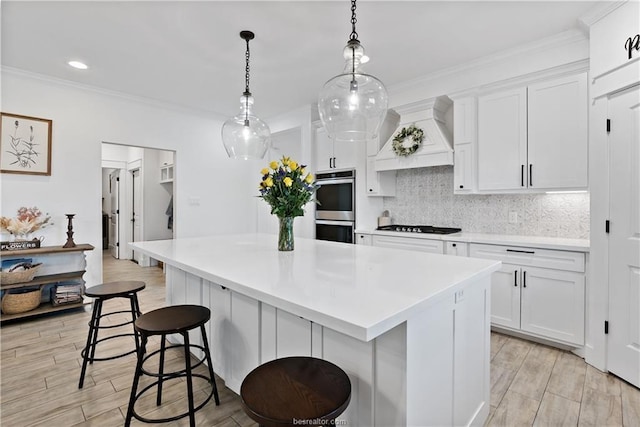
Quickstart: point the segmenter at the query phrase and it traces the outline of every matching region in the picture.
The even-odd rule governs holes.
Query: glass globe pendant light
[[[384,84],[374,76],[362,72],[361,65],[369,60],[364,54],[364,49],[359,41],[355,26],[356,22],[356,0],[351,0],[351,15],[352,32],[343,53],[346,63],[343,73],[332,78],[323,86],[318,99],[318,108],[320,117],[329,137],[337,141],[365,141],[376,137],[385,118],[388,106],[388,96]]]
[[[270,130],[267,124],[252,113],[252,107],[254,100],[249,88],[249,74],[250,70],[249,63],[250,56],[249,43],[255,36],[253,32],[249,31],[241,31],[240,36],[246,43],[245,90],[240,100],[241,106],[239,114],[225,121],[222,127],[222,138],[225,149],[230,158],[249,159],[263,159],[270,142]]]

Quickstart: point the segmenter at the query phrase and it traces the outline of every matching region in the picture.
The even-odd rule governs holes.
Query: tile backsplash
[[[385,197],[383,202],[385,210],[389,211],[393,224],[418,224],[460,228],[465,232],[469,232],[573,238],[589,238],[589,193],[547,194],[453,195],[453,166],[440,166],[436,167],[401,170],[397,172],[397,197]],[[509,223],[509,217],[515,212],[517,216],[517,223]]]

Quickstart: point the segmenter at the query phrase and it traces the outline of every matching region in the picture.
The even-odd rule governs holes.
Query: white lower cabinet
[[[585,281],[584,274],[565,271],[558,271],[540,268],[527,267],[522,269],[521,330],[554,339],[579,345],[584,345]]]
[[[223,378],[227,387],[238,394],[243,379],[252,369],[270,360],[294,355],[318,357],[333,362],[346,372],[352,383],[351,403],[339,418],[340,422],[356,426],[481,425],[489,415],[490,384],[489,369],[490,341],[487,293],[491,284],[488,277],[441,296],[408,320],[369,341],[357,339],[188,273],[168,264],[167,269],[167,292],[173,296],[168,304],[197,303],[210,307],[212,315],[207,330],[214,371]]]
[[[491,320],[493,325],[572,345],[584,345],[585,311],[585,293],[584,254],[575,252],[478,244],[470,244],[470,257],[500,259],[504,263],[501,269],[492,275]]]
[[[356,239],[355,243],[358,244],[371,246],[372,244],[372,235],[363,233],[355,233]]]
[[[445,244],[445,254],[450,255],[468,257],[469,253],[469,244],[464,242],[454,242],[447,241]]]
[[[257,326],[260,322],[260,302],[254,299],[232,291],[231,296],[231,308],[229,322],[229,333],[228,338],[214,344],[219,345],[229,345],[229,356],[228,377],[225,381],[229,388],[239,391],[242,382],[247,374],[256,367],[260,365],[260,330]]]
[[[419,238],[403,237],[376,235],[372,235],[372,245],[378,247],[384,247],[417,251],[440,254],[444,254],[444,242],[440,240],[434,240]]]

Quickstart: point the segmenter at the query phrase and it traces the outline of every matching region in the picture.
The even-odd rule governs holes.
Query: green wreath
[[[395,154],[399,156],[408,156],[416,152],[421,145],[424,133],[423,130],[413,125],[412,125],[407,128],[403,128],[393,137],[392,148]],[[408,138],[410,138],[412,142],[411,146],[407,147],[404,146],[404,141]]]

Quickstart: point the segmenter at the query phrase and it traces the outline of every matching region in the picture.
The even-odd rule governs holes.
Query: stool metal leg
[[[164,376],[164,362],[166,346],[166,336],[161,334],[161,347],[159,355],[158,387],[157,392],[157,401],[156,399],[157,406],[161,406],[162,395],[162,391]]]
[[[87,340],[84,350],[82,351],[83,361],[79,383],[79,388],[82,389],[83,387],[87,364],[90,356],[90,347],[93,340],[93,335],[96,334],[97,336],[97,329],[95,328],[95,324],[97,320],[97,312],[98,304],[97,300],[94,300],[92,306],[92,314],[91,318],[89,322],[89,329],[88,333]]]
[[[184,338],[185,365],[186,373],[187,386],[190,427],[196,427],[195,419],[195,415],[193,399],[193,393],[192,376],[190,354],[190,349],[189,332],[187,331],[182,334]]]
[[[140,309],[138,300],[137,296],[137,292],[135,293],[133,293],[133,297],[135,305],[136,314],[136,318],[142,315],[142,313]]]
[[[200,327],[201,330],[203,345],[205,349],[205,355],[209,371],[210,378],[213,389],[215,402],[218,407],[220,404],[218,392],[214,374],[213,365],[208,344],[208,341],[204,325]]]
[[[129,296],[130,304],[131,308],[132,322],[135,322],[135,321],[137,317],[137,308],[135,302],[135,293],[130,295]],[[132,328],[133,328],[136,350],[137,351],[139,351],[139,345],[140,347],[139,339],[139,335],[135,328],[134,324],[132,323]]]
[[[127,413],[125,421],[125,427],[129,427],[130,426],[133,415],[134,408],[139,380],[142,374],[142,368],[144,360],[144,356],[146,351],[147,339],[146,334],[141,334],[141,345],[137,354],[138,358],[131,391]]]
[[[94,326],[94,330],[93,341],[91,345],[91,355],[89,361],[90,364],[93,364],[97,343],[98,333],[100,322],[102,315],[103,300],[99,297],[96,301],[97,307],[97,312]]]

